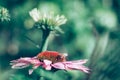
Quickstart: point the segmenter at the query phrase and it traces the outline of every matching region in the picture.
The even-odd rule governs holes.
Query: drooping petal
[[[88,61],[86,59],[84,60],[80,60],[70,61],[62,62],[66,64],[71,64],[80,65],[84,64]]]
[[[12,68],[17,69],[25,68],[29,66],[30,65],[34,65],[32,66],[37,67],[41,65],[43,63],[38,60],[39,59],[26,57],[25,58],[21,58],[16,60],[11,61],[10,65],[12,65]]]
[[[81,70],[82,72],[89,73],[89,69],[82,64],[86,63],[87,60],[78,60],[76,61],[71,61],[59,62],[52,64],[52,68],[53,67],[57,69],[61,69],[70,70]]]
[[[20,69],[25,68],[29,66],[29,64],[25,63],[17,63],[11,66],[13,67],[11,68],[16,69]]]
[[[41,64],[37,64],[33,66],[31,70],[30,68],[29,71],[28,70],[30,76],[36,68],[37,69]]]
[[[74,64],[65,64],[67,69],[70,70],[79,70],[86,73],[89,73],[89,69],[83,65],[77,65],[73,63]]]
[[[44,60],[45,65],[50,65],[52,62],[49,60]]]
[[[52,68],[53,67],[57,69],[66,69],[64,64],[62,62],[59,62],[52,64]]]
[[[48,60],[44,60],[43,63],[44,61],[43,67],[47,70],[51,70],[52,67],[51,66],[52,61]]]
[[[33,73],[34,69],[29,69],[29,75],[31,75]]]

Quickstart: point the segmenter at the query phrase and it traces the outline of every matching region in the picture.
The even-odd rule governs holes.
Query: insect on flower
[[[87,62],[87,60],[82,60],[70,61],[66,61],[66,55],[60,54],[59,52],[51,51],[45,51],[38,54],[38,55],[32,58],[26,57],[28,58],[22,58],[15,60],[11,61],[12,68],[15,69],[19,69],[27,67],[30,65],[34,66],[32,67],[33,68],[29,70],[29,74],[30,74],[32,73],[34,69],[39,68],[37,67],[41,66],[45,69],[48,70],[52,70],[54,68],[60,70],[79,70],[86,73],[89,73],[89,69],[83,65],[83,64]]]

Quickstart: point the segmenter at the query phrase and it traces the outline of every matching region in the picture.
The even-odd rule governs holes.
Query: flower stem
[[[49,30],[41,30],[43,31],[42,40],[42,46],[41,44],[40,52],[46,51],[47,50],[49,38],[50,32]]]
[[[109,40],[109,32],[108,31],[103,34],[99,35],[99,38],[98,36],[97,41],[94,49],[89,61],[90,61],[89,66],[89,68],[93,71],[89,74],[88,74],[86,79],[84,80],[91,80],[91,76],[95,73],[92,72],[95,72],[95,66],[100,58],[105,55],[104,54],[104,53],[107,46],[107,44]]]

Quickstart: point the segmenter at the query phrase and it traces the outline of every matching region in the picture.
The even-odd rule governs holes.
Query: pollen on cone
[[[59,53],[60,52],[50,51],[45,51],[40,53],[37,55],[37,57],[38,59],[43,60],[45,59],[50,60],[54,63],[55,62],[61,62],[65,61],[65,56]]]
[[[50,58],[51,56],[55,57],[59,55],[59,53],[54,51],[44,51],[46,52],[42,52],[37,55],[38,59],[40,57],[45,57]]]

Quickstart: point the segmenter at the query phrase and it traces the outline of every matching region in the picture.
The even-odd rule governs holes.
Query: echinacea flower
[[[59,30],[60,29],[59,26],[66,23],[67,20],[64,15],[59,16],[61,15],[54,16],[54,14],[52,13],[47,13],[43,12],[45,13],[40,12],[37,8],[35,8],[29,12],[30,15],[33,19],[38,25],[37,24],[38,28],[40,28],[46,30],[54,31],[55,30]]]
[[[89,69],[83,65],[83,64],[87,62],[87,60],[82,60],[70,61],[66,61],[65,57],[64,55],[54,51],[46,51],[39,53],[36,57],[30,58],[28,57],[22,58],[15,60],[11,61],[12,68],[15,69],[19,69],[27,67],[31,65],[33,66],[32,69],[29,70],[29,74],[30,74],[32,73],[34,69],[39,68],[37,67],[41,66],[45,69],[48,70],[52,70],[52,68],[54,68],[60,70],[79,70],[86,73],[89,73]]]

